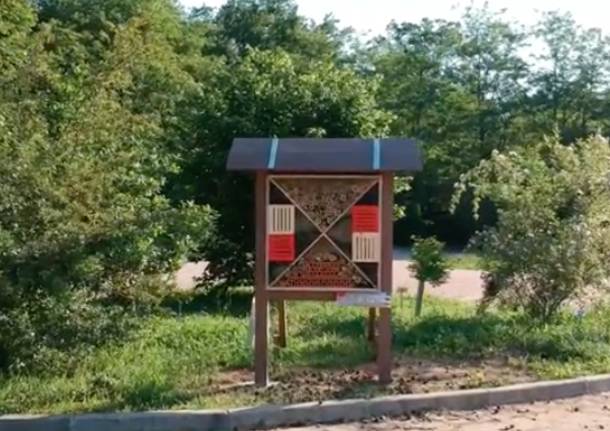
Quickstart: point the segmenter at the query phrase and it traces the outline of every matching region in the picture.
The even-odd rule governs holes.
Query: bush
[[[610,272],[607,262],[610,255],[610,148],[607,141],[600,137],[593,137],[570,146],[564,146],[555,139],[549,139],[531,147],[505,153],[494,152],[493,156],[462,177],[454,197],[454,205],[466,189],[472,187],[475,195],[475,212],[481,199],[489,199],[497,205],[498,217],[497,226],[485,230],[474,239],[473,247],[478,248],[487,271],[486,280],[485,305],[495,301],[524,309],[532,316],[547,322],[566,301],[579,297],[585,292],[604,288]]]
[[[82,359],[94,349],[108,342],[119,339],[137,325],[137,319],[127,314],[121,306],[103,305],[87,297],[87,292],[79,291],[50,296],[42,292],[20,306],[4,309],[0,315],[0,369],[4,368],[13,373],[42,374],[55,373],[69,373]]]
[[[412,257],[413,261],[409,266],[410,270],[419,283],[416,301],[415,315],[418,316],[421,314],[425,284],[427,282],[435,286],[444,282],[448,274],[449,265],[446,259],[443,255],[444,244],[433,237],[423,239],[414,236],[413,240]]]
[[[171,274],[195,246],[205,243],[211,232],[214,218],[210,208],[189,203],[172,204],[163,194],[167,176],[176,172],[174,156],[166,144],[159,112],[149,114],[133,104],[127,95],[137,93],[141,69],[164,70],[148,50],[138,22],[118,29],[113,43],[102,58],[93,60],[77,35],[54,26],[30,32],[30,23],[23,28],[25,55],[17,56],[12,63],[15,73],[0,76],[0,367],[17,370],[36,365],[43,367],[47,365],[39,356],[45,349],[70,351],[79,342],[90,345],[102,342],[121,326],[116,308],[105,304],[128,304],[133,308],[158,302],[172,284]],[[163,76],[157,83],[148,75],[146,93],[133,98],[143,103],[163,89]]]

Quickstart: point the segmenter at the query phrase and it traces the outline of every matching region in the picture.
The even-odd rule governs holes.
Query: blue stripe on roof
[[[272,139],[271,146],[269,156],[268,165],[268,169],[274,169],[275,167],[277,155],[278,145],[278,139],[279,138],[275,137]]]
[[[373,144],[373,170],[379,170],[380,168],[380,153],[381,151],[380,142],[379,138],[375,138]]]

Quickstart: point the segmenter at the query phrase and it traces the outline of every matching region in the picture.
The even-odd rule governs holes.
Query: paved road
[[[482,294],[482,285],[479,271],[469,270],[452,270],[450,276],[446,283],[437,287],[427,287],[428,294],[446,298],[466,300],[477,300],[481,298]],[[394,291],[405,288],[409,293],[414,294],[417,288],[417,282],[411,276],[407,268],[408,262],[408,256],[404,251],[398,250],[395,253],[393,265],[393,281]],[[179,288],[184,289],[189,289],[195,286],[195,282],[194,277],[200,276],[205,268],[205,262],[197,263],[186,263],[176,275],[176,280]]]
[[[396,420],[392,419],[370,421],[359,423],[324,426],[319,425],[307,427],[284,429],[283,431],[388,431],[406,430],[435,431],[566,431],[593,430],[610,430],[610,393],[594,396],[588,396],[560,401],[509,406],[469,412],[453,412],[431,413],[409,419]]]

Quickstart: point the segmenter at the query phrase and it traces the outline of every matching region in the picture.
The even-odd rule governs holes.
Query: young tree
[[[425,283],[429,283],[435,286],[442,284],[446,279],[448,275],[448,264],[443,254],[444,244],[433,237],[423,238],[415,237],[412,250],[412,256],[413,262],[408,266],[413,275],[418,281],[418,287],[416,299],[415,316],[419,318],[422,308]]]
[[[479,234],[474,243],[482,256],[487,275],[486,304],[495,301],[525,310],[533,317],[545,322],[550,320],[565,301],[578,297],[584,291],[604,288],[610,274],[610,268],[607,263],[610,255],[610,147],[604,138],[594,137],[564,147],[555,136],[532,146],[504,153],[498,152],[462,177],[453,200],[454,205],[468,188],[472,189],[475,196],[475,214],[481,199],[490,199],[498,207],[498,223]]]

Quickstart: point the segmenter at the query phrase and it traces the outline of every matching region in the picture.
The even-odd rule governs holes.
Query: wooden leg
[[[381,290],[391,296],[392,290],[393,250],[392,248],[393,236],[393,173],[384,173],[382,182],[381,217],[381,239],[380,282]],[[386,308],[380,308],[378,324],[378,344],[377,359],[379,378],[380,384],[387,384],[391,382],[391,369],[392,365],[391,348],[392,339],[391,328],[391,307]]]
[[[257,295],[255,306],[255,385],[264,387],[268,385],[268,370],[267,325],[268,315],[267,300],[265,295]]]
[[[391,374],[392,361],[391,354],[391,308],[381,308],[380,311],[378,332],[377,357],[377,361],[379,377],[379,382],[383,384],[390,384],[392,379]]]
[[[278,346],[283,348],[287,346],[287,327],[286,316],[285,301],[281,300],[277,302],[278,310],[278,335],[277,342]]]
[[[268,375],[268,297],[266,273],[266,200],[267,179],[264,172],[258,172],[256,176],[255,191],[255,217],[256,235],[255,240],[256,244],[255,265],[255,323],[254,321],[255,345],[254,365],[255,371],[255,384],[258,386],[267,386],[269,381]]]
[[[374,308],[369,308],[368,319],[367,338],[369,342],[373,342],[375,341],[376,333],[376,309]]]

